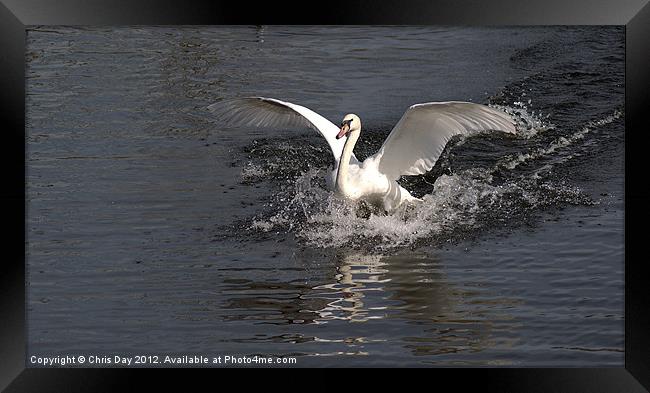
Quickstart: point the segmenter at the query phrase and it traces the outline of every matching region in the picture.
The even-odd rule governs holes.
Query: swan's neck
[[[349,192],[348,176],[350,159],[352,155],[354,147],[360,135],[360,130],[355,132],[350,133],[345,143],[344,147],[339,163],[336,179],[336,189],[344,195],[347,195]]]

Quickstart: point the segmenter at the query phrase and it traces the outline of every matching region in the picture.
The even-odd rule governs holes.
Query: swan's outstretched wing
[[[514,121],[505,113],[483,105],[464,102],[435,102],[413,105],[408,109],[393,129],[380,149],[373,157],[378,163],[378,170],[391,179],[397,180],[401,175],[416,175],[425,173],[432,168],[450,139],[456,135],[467,135],[490,130],[497,130],[511,133],[515,132]]]
[[[335,139],[340,129],[322,116],[305,107],[291,103],[271,98],[259,97],[247,97],[225,100],[208,106],[209,110],[215,114],[222,120],[230,124],[238,126],[273,127],[309,127],[318,131],[326,140],[330,147],[337,165],[342,153],[346,138]],[[357,162],[356,157],[353,156],[352,161]]]

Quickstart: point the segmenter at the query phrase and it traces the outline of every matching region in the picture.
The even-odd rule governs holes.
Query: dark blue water
[[[623,366],[624,344],[623,150],[624,144],[624,31],[622,27],[463,28],[437,27],[268,27],[215,27],[31,28],[28,32],[27,69],[27,182],[28,356],[178,354],[297,357],[297,366]],[[341,203],[328,192],[322,179],[331,158],[326,143],[311,129],[266,130],[224,127],[205,108],[219,99],[250,95],[276,97],[310,107],[336,123],[349,111],[361,116],[365,128],[355,151],[360,159],[374,153],[407,107],[419,102],[457,100],[485,103],[507,111],[517,118],[519,131],[514,137],[492,134],[451,142],[430,174],[400,179],[400,183],[427,202],[403,216],[358,216],[355,208]]]

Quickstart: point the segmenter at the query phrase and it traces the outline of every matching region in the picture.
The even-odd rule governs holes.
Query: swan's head
[[[361,120],[357,115],[353,114],[346,114],[343,118],[341,125],[340,131],[336,137],[338,139],[339,139],[353,132],[359,132],[361,129]]]

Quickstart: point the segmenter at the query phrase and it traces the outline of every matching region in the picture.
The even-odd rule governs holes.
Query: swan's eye
[[[349,126],[350,126],[352,121],[354,120],[352,119],[347,119],[349,120],[344,120],[341,125],[343,126],[347,124]]]

